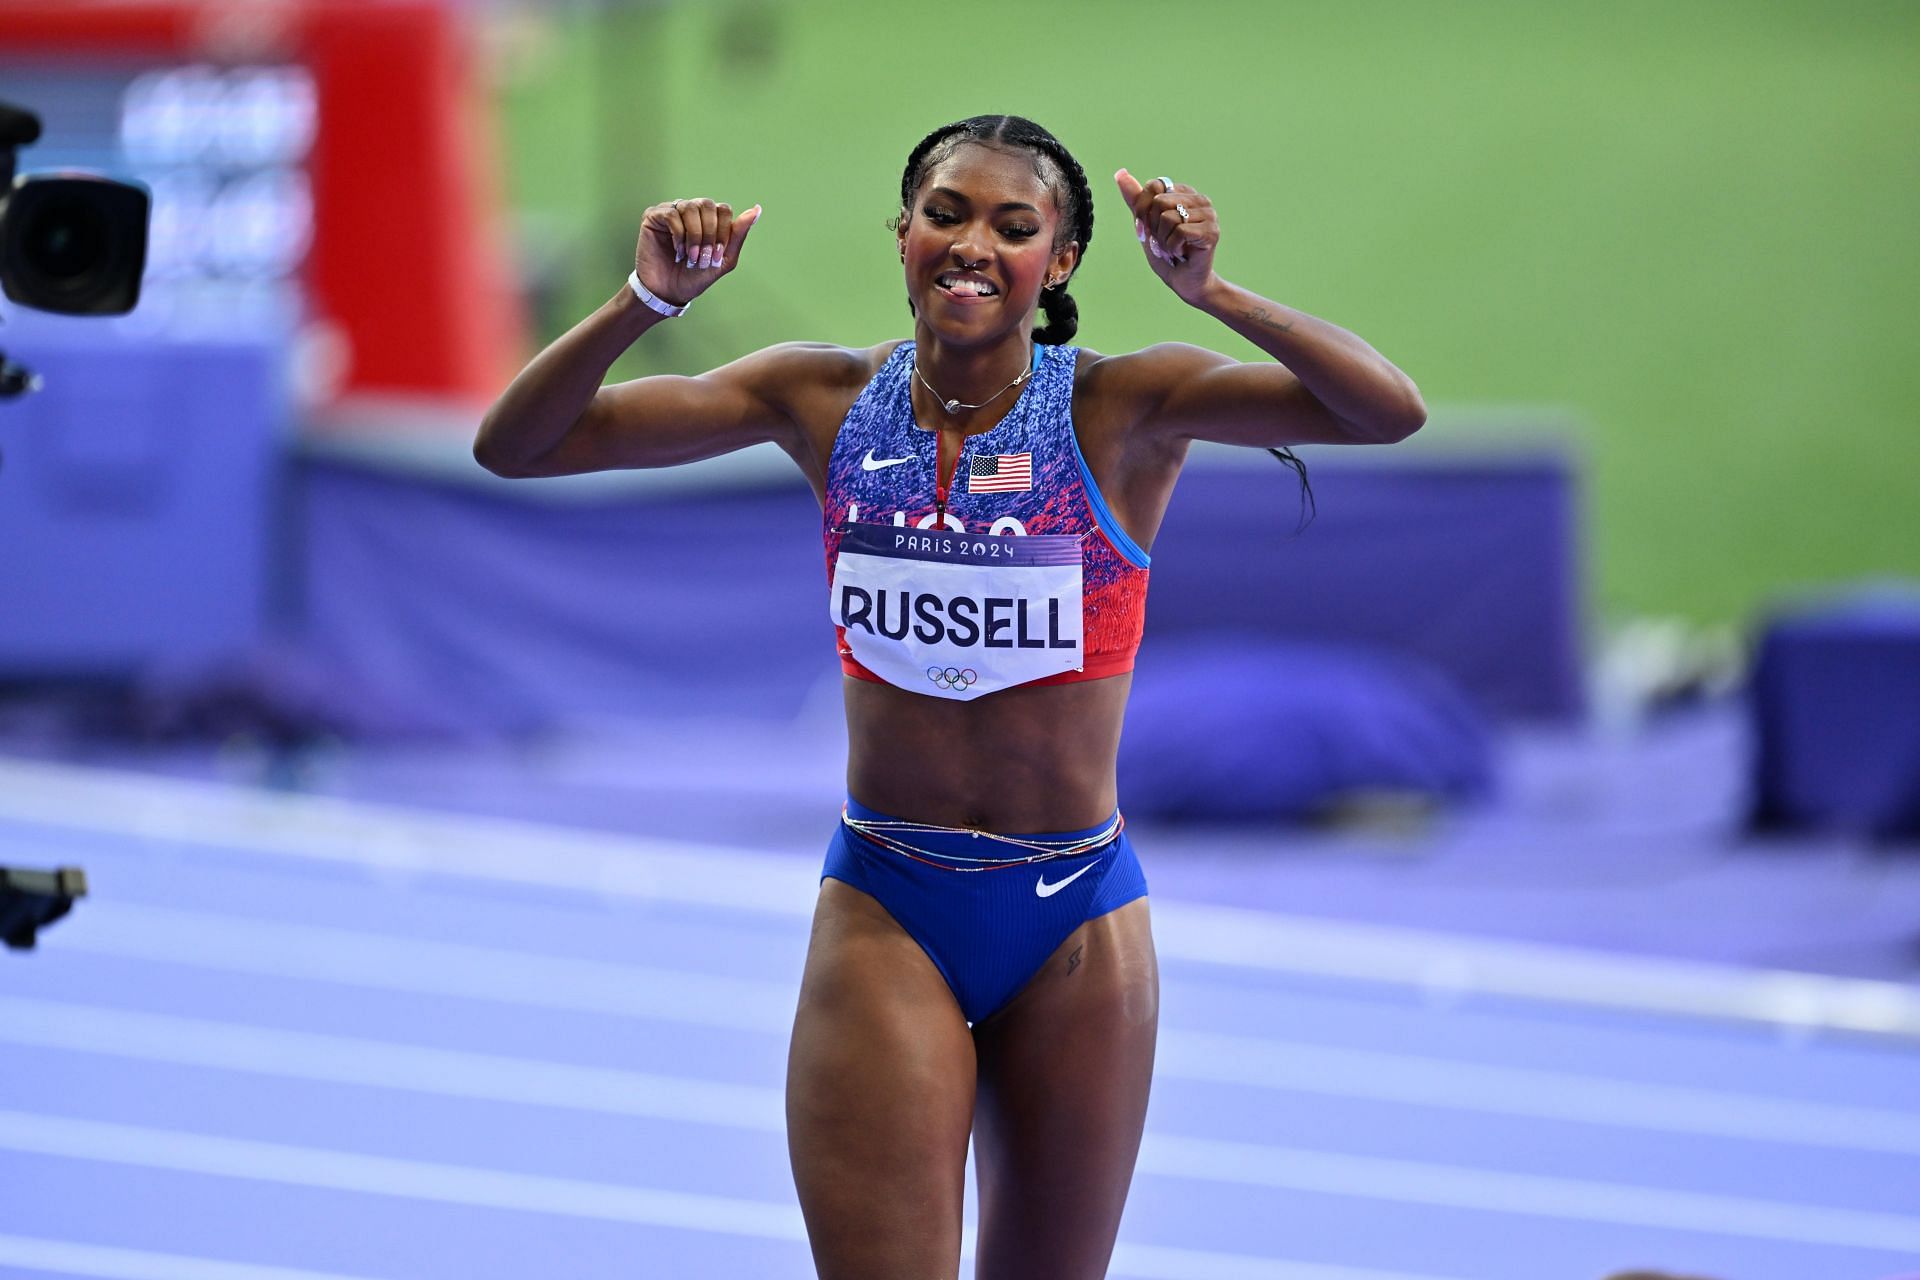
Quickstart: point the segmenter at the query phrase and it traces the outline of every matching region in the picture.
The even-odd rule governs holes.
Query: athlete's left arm
[[[1143,398],[1135,430],[1163,437],[1180,437],[1251,446],[1281,446],[1300,443],[1392,443],[1408,437],[1426,421],[1426,408],[1415,382],[1357,335],[1326,321],[1269,300],[1218,277],[1213,268],[1220,227],[1211,201],[1190,186],[1157,178],[1143,185],[1123,168],[1115,178],[1134,215],[1136,234],[1150,268],[1184,301],[1222,322],[1274,358],[1277,364],[1249,363],[1186,344],[1161,344],[1126,358],[1131,376],[1121,379]]]

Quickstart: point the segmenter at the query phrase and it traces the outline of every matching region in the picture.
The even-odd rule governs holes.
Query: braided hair
[[[939,127],[923,138],[908,157],[901,183],[901,219],[908,217],[926,173],[966,142],[1032,151],[1036,176],[1054,189],[1056,205],[1062,212],[1054,250],[1073,240],[1079,243],[1082,257],[1091,238],[1094,216],[1093,197],[1083,168],[1052,133],[1030,119],[1013,115],[981,115]],[[1078,308],[1064,283],[1042,291],[1040,307],[1046,322],[1033,333],[1035,343],[1060,346],[1070,342],[1077,332]],[[1065,199],[1059,187],[1066,186]]]

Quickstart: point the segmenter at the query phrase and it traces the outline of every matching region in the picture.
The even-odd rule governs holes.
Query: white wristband
[[[691,303],[683,305],[675,305],[665,301],[654,294],[639,280],[637,269],[630,273],[628,284],[638,299],[650,309],[662,316],[670,318],[682,316],[689,310]]]

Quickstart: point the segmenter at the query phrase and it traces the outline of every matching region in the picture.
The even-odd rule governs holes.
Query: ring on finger
[[[1179,216],[1182,223],[1189,221],[1189,214],[1184,204],[1176,203],[1175,210]]]
[[[1174,185],[1173,180],[1169,177],[1161,176],[1156,179],[1163,187],[1163,192],[1171,192]]]

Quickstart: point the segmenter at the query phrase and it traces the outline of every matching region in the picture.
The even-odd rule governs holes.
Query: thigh
[[[982,1280],[1099,1280],[1104,1277],[1127,1194],[1145,1120],[1157,1028],[1158,978],[1146,898],[1139,898],[1076,929],[1014,1001],[974,1029],[979,1065],[974,1149],[980,1188],[980,1216],[976,1275]]]
[[[936,1280],[958,1277],[967,1144],[975,1091],[975,1053],[968,1027],[945,981],[922,950],[875,899],[836,879],[821,885],[790,1050],[787,1085],[788,1138],[796,1185],[820,1280]]]

